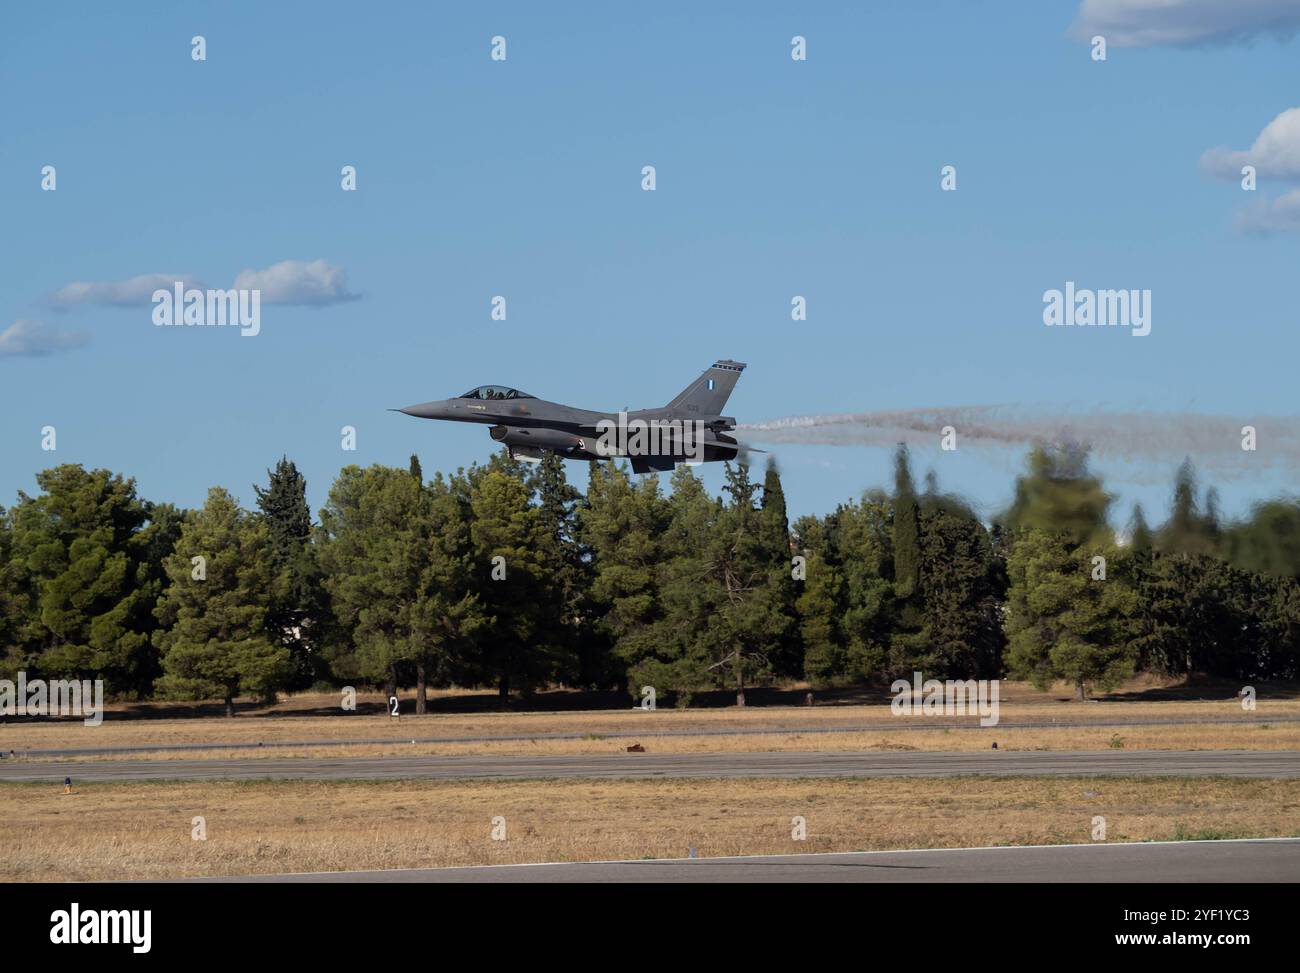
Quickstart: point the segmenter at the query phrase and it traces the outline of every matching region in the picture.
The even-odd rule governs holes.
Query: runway
[[[1106,844],[933,850],[812,855],[545,864],[248,876],[197,881],[279,883],[657,883],[803,883],[969,883],[992,882],[1128,883],[1300,882],[1300,839],[1261,839],[1233,841]]]
[[[80,781],[268,779],[336,780],[413,779],[579,779],[944,777],[966,775],[1041,776],[1213,776],[1300,779],[1300,751],[989,751],[972,752],[759,752],[673,754],[631,753],[519,756],[378,756],[335,758],[306,757],[192,760],[0,761],[0,781]]]

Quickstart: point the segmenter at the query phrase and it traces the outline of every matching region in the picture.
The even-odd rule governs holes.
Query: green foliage
[[[795,527],[810,563],[799,606],[805,650],[805,677],[819,684],[848,681],[880,680],[917,671],[956,677],[1000,675],[1003,640],[1000,610],[1004,584],[1002,564],[989,532],[970,509],[955,498],[939,494],[931,472],[924,496],[915,496],[906,449],[896,453],[895,493],[868,492],[859,503],[843,505],[825,519],[802,518]],[[899,542],[913,549],[913,567],[899,569]]]
[[[1155,546],[1160,551],[1175,554],[1206,556],[1216,555],[1220,546],[1220,534],[1212,496],[1207,499],[1206,512],[1202,513],[1197,497],[1195,473],[1190,461],[1184,461],[1176,475],[1173,506],[1169,520],[1156,535]]]
[[[585,497],[571,486],[557,456],[529,466],[498,453],[486,464],[426,482],[417,456],[406,466],[341,470],[314,528],[300,471],[283,457],[256,491],[258,513],[242,511],[226,491],[214,488],[202,510],[189,513],[137,497],[133,482],[108,471],[61,465],[38,475],[41,492],[0,511],[0,675],[105,677],[113,695],[226,698],[349,681],[416,687],[417,711],[424,711],[428,686],[495,685],[503,699],[549,683],[639,692],[647,684],[684,706],[699,692],[727,687],[742,701],[747,688],[803,677],[819,685],[886,682],[917,669],[934,678],[1014,677],[1072,681],[1079,693],[1111,687],[1137,668],[1183,676],[1202,673],[1247,682],[1300,678],[1300,502],[1282,498],[1260,505],[1246,519],[1221,526],[1212,489],[1200,495],[1190,463],[1178,469],[1169,518],[1153,528],[1137,508],[1120,542],[1109,524],[1110,499],[1077,446],[1034,449],[1008,511],[988,527],[961,499],[940,493],[932,471],[917,495],[906,449],[897,450],[893,493],[874,490],[822,517],[800,516],[791,529],[779,470],[770,462],[759,485],[744,466],[727,465],[722,497],[712,496],[689,467],[679,467],[667,482],[611,462],[592,463]],[[207,580],[190,577],[197,556],[206,558]],[[804,572],[791,576],[794,554],[804,557]]]
[[[486,467],[475,467],[469,474],[470,533],[472,557],[470,575],[482,604],[485,621],[477,640],[473,673],[478,681],[495,681],[503,702],[513,687],[527,693],[572,668],[551,608],[560,594],[560,581],[549,573],[548,553],[553,549],[541,508],[531,503],[531,491],[518,465],[491,463]]]
[[[1073,683],[1079,698],[1084,698],[1090,687],[1108,690],[1133,673],[1138,654],[1139,577],[1133,552],[1117,547],[1106,517],[1111,499],[1087,468],[1087,452],[1079,447],[1035,448],[1028,460],[1029,473],[1018,480],[1014,502],[1006,517],[1008,591],[1006,604],[1007,668],[1012,675],[1045,686],[1057,678]]]
[[[631,687],[636,693],[641,685],[671,686],[668,681],[654,681],[658,676],[657,664],[670,664],[681,656],[681,647],[660,624],[665,615],[659,567],[672,559],[668,551],[687,553],[708,523],[699,519],[698,503],[710,506],[701,487],[685,465],[673,473],[673,507],[660,494],[658,477],[644,477],[633,483],[623,466],[610,462],[591,464],[586,501],[578,514],[580,537],[594,564],[591,590],[597,629],[609,643],[620,674],[632,666]]]
[[[1179,675],[1210,673],[1241,679],[1288,678],[1296,671],[1299,625],[1300,586],[1291,580],[1244,572],[1209,555],[1157,554],[1146,562],[1141,577],[1141,664],[1150,670]]]
[[[894,596],[901,600],[909,599],[916,593],[919,583],[921,564],[919,510],[910,469],[908,452],[905,445],[900,445],[895,456],[895,488],[893,498],[893,512]]]
[[[1114,545],[1079,545],[1068,532],[1026,527],[1013,535],[1007,560],[1009,583],[1006,625],[1008,640],[1007,666],[1012,675],[1044,687],[1057,678],[1074,684],[1079,699],[1086,696],[1089,686],[1108,691],[1133,673],[1137,656],[1134,621],[1140,602],[1128,568],[1132,560]],[[1105,558],[1106,579],[1098,579],[1096,557]]]
[[[547,453],[541,463],[535,465],[529,484],[534,493],[545,538],[543,550],[544,571],[556,595],[546,604],[542,623],[546,632],[543,641],[554,646],[562,664],[557,673],[561,679],[572,679],[583,685],[602,685],[617,677],[617,669],[608,661],[608,642],[595,632],[596,608],[591,592],[594,575],[591,553],[581,537],[579,509],[584,499],[582,494],[567,481],[563,459],[553,453]]]
[[[38,648],[36,598],[29,572],[23,563],[14,556],[14,530],[9,513],[0,508],[0,678],[14,679],[20,670],[35,670]]]
[[[1002,565],[994,551],[989,532],[969,510],[956,503],[935,498],[926,502],[921,518],[921,596],[923,604],[922,650],[908,661],[911,671],[936,672],[952,678],[997,678],[1001,673],[1001,658],[1004,640],[1000,610],[1005,588]]]
[[[1300,580],[1300,501],[1280,499],[1257,505],[1249,519],[1228,529],[1224,538],[1225,555],[1235,568],[1254,574],[1263,574]]]
[[[268,527],[268,549],[272,578],[267,617],[267,628],[273,639],[289,650],[293,672],[287,688],[302,689],[314,684],[328,672],[319,648],[317,632],[324,628],[325,609],[316,550],[311,544],[313,526],[306,498],[306,481],[292,462],[283,457],[269,474],[267,488],[254,487],[258,507]]]
[[[213,487],[203,508],[185,518],[175,550],[164,562],[168,585],[154,612],[163,627],[155,637],[164,672],[154,688],[161,696],[184,699],[223,698],[232,716],[234,696],[247,692],[269,697],[284,685],[290,674],[290,652],[270,639],[266,627],[272,577],[268,527],[265,520],[241,510],[229,492]]]
[[[1136,554],[1145,555],[1150,553],[1154,545],[1154,535],[1147,523],[1140,505],[1135,505],[1129,528],[1129,546]]]
[[[1018,479],[1013,503],[1003,520],[1004,527],[1011,531],[1027,528],[1062,532],[1075,543],[1108,542],[1113,534],[1107,522],[1107,514],[1112,498],[1104,492],[1099,480],[1089,474],[1087,467],[1087,451],[1082,447],[1070,445],[1059,447],[1038,447],[1031,452],[1028,460],[1029,474]]]
[[[773,530],[765,530],[764,511],[755,508],[756,485],[751,482],[747,465],[725,465],[727,503],[723,505],[703,547],[700,562],[700,592],[706,610],[695,630],[689,654],[701,674],[713,685],[734,687],[738,705],[744,705],[746,686],[766,682],[779,672],[777,654],[795,627],[788,569],[788,543],[773,551]]]
[[[787,508],[779,471],[775,460],[769,459],[765,472],[760,504],[760,557],[769,564],[769,583],[774,601],[773,609],[781,619],[777,624],[781,633],[770,649],[774,674],[779,677],[799,678],[803,670],[803,650],[798,631],[797,611],[795,605],[799,590],[792,577],[792,549]]]
[[[4,598],[13,614],[7,621],[6,665],[30,666],[47,677],[104,678],[111,694],[146,692],[158,669],[150,637],[155,626],[151,611],[161,587],[159,558],[166,553],[170,538],[167,509],[160,512],[163,524],[151,528],[151,508],[137,497],[134,481],[103,470],[87,471],[79,465],[63,465],[36,475],[43,494],[34,498],[20,492],[18,505],[8,514],[5,543],[8,549],[3,576]]]
[[[860,503],[841,506],[836,512],[832,529],[833,552],[827,562],[840,565],[845,585],[845,604],[843,616],[844,650],[844,676],[853,681],[862,681],[884,674],[898,609],[892,576],[894,561],[891,526],[891,502],[885,494],[873,493],[865,496]]]
[[[659,493],[658,478],[649,475],[632,482],[621,467],[607,464],[593,468],[581,526],[595,562],[594,594],[615,654],[627,668],[627,686],[635,697],[642,685],[682,695],[724,686],[733,688],[742,704],[746,687],[800,671],[794,585],[790,570],[790,543],[779,473],[769,465],[760,506],[758,486],[750,481],[747,467],[727,464],[727,504],[709,497],[698,479],[685,465],[673,472],[671,497],[666,500]]]
[[[807,578],[796,604],[804,653],[804,672],[809,680],[818,684],[827,684],[841,677],[846,669],[843,634],[841,625],[844,596],[843,580],[838,569],[827,562],[823,553],[813,551],[806,555]]]
[[[418,682],[417,711],[425,710],[425,687],[430,680],[444,684],[473,662],[469,644],[486,621],[481,605],[484,600],[472,584],[472,546],[468,521],[468,486],[460,476],[447,483],[440,475],[427,487],[405,470],[375,465],[368,468],[346,467],[335,481],[321,515],[320,557],[335,623],[330,654],[338,672],[383,683],[392,693],[406,672],[414,672]]]

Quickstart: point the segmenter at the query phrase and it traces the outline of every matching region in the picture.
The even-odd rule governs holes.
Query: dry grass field
[[[1004,683],[998,727],[978,728],[977,717],[895,716],[887,703],[702,709],[635,709],[533,712],[452,712],[388,719],[380,695],[360,696],[358,713],[342,714],[337,696],[302,694],[271,707],[250,707],[236,717],[167,718],[168,706],[149,706],[150,718],[141,718],[128,707],[114,707],[97,728],[75,722],[9,722],[0,724],[0,752],[50,749],[174,746],[189,744],[263,744],[260,750],[202,751],[170,750],[132,755],[165,757],[283,755],[369,755],[379,753],[518,754],[607,752],[638,741],[656,752],[698,752],[723,750],[988,749],[991,743],[1019,749],[1091,749],[1108,747],[1182,749],[1258,748],[1287,749],[1300,747],[1300,718],[1300,697],[1261,698],[1254,713],[1244,712],[1239,702],[1221,688],[1203,698],[1148,699],[1141,691],[1080,704],[1069,699],[1068,688],[1045,693],[1022,684]],[[1187,725],[1114,727],[1105,724],[1165,720],[1193,721]],[[312,751],[311,742],[374,741]],[[1222,725],[1243,718],[1282,721],[1265,725]],[[455,693],[435,694],[435,704],[457,698]],[[743,735],[708,735],[733,730],[753,731]],[[516,737],[512,740],[467,740],[481,737]],[[1073,723],[1092,724],[1074,728],[1054,725]],[[547,739],[567,733],[577,739]]]
[[[1190,724],[1173,726],[1071,727],[1036,729],[936,729],[925,732],[898,731],[803,733],[775,730],[743,735],[656,736],[655,732],[589,733],[578,739],[534,739],[433,743],[398,741],[323,746],[265,746],[254,749],[176,749],[133,752],[127,755],[92,755],[40,758],[42,762],[109,762],[128,755],[131,760],[237,759],[251,761],[288,756],[324,758],[440,755],[445,756],[506,756],[607,754],[623,751],[635,743],[654,753],[697,753],[779,751],[818,752],[871,750],[969,752],[989,750],[996,741],[1000,750],[1220,750],[1300,750],[1300,722],[1235,725]]]
[[[1083,778],[1028,779],[956,778],[951,779],[841,780],[458,782],[186,782],[83,785],[67,796],[58,785],[10,784],[0,786],[0,881],[108,880],[282,872],[685,856],[692,847],[701,856],[994,845],[1088,842],[1094,816],[1106,817],[1108,841],[1300,835],[1300,781]],[[791,840],[791,818],[806,818],[807,840]],[[207,841],[191,838],[193,816],[206,818]],[[492,819],[505,817],[506,841],[491,840]]]
[[[625,858],[737,855],[1089,841],[1094,815],[1106,817],[1109,841],[1299,835],[1300,781],[1234,779],[960,778],[945,779],[605,781],[181,781],[79,784],[72,795],[48,784],[0,784],[0,881],[98,880]],[[577,694],[547,693],[535,711],[498,712],[483,693],[435,692],[430,715],[415,717],[408,697],[400,721],[388,720],[381,695],[362,695],[355,713],[342,713],[335,695],[305,693],[268,706],[246,701],[234,719],[214,714],[212,706],[153,704],[112,706],[101,726],[10,720],[0,724],[2,754],[83,748],[142,748],[125,754],[76,757],[83,760],[329,756],[611,753],[636,742],[657,753],[795,750],[987,750],[995,740],[1000,749],[1300,749],[1300,692],[1262,692],[1255,711],[1244,712],[1231,687],[1178,687],[1144,678],[1097,702],[1075,702],[1066,686],[1044,693],[1023,684],[1003,683],[999,726],[979,729],[977,717],[895,716],[884,695],[817,695],[817,705],[795,705],[806,689],[797,686],[744,709],[722,706],[646,711]],[[807,840],[791,840],[791,818],[807,820]],[[507,841],[491,840],[492,818],[506,819]],[[193,817],[206,820],[207,841],[191,839]],[[252,749],[194,749],[211,744],[254,744]]]

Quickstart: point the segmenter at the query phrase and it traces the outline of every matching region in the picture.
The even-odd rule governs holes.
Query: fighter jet
[[[539,463],[548,451],[567,459],[588,460],[627,456],[635,472],[670,471],[677,464],[729,460],[750,449],[725,433],[735,428],[736,419],[720,415],[746,364],[720,359],[662,408],[613,413],[583,410],[544,400],[513,388],[493,385],[479,386],[457,397],[410,406],[395,411],[419,418],[488,424],[491,438],[505,446],[512,457],[527,462]]]

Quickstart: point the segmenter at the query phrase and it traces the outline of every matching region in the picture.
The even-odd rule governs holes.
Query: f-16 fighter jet
[[[477,387],[458,397],[415,405],[396,410],[414,417],[487,424],[491,438],[505,445],[512,457],[529,462],[540,462],[547,451],[568,459],[590,460],[611,457],[628,457],[636,473],[672,470],[677,463],[695,463],[733,459],[750,449],[725,433],[735,428],[736,419],[720,415],[746,364],[721,359],[662,408],[613,413],[583,410],[536,398],[517,389],[493,385]]]

